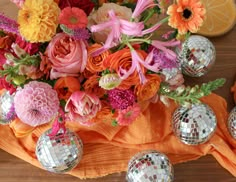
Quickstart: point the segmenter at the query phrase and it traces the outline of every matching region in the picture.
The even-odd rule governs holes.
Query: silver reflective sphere
[[[217,122],[216,117],[214,113],[210,107],[204,104],[196,104],[191,106],[193,107],[189,108],[188,108],[181,106],[175,110],[175,111],[172,118],[172,126],[174,134],[180,139],[180,141],[186,144],[191,145],[196,145],[201,144],[209,140],[210,138],[213,134],[216,128]]]
[[[236,138],[236,107],[234,107],[230,113],[229,115],[228,122],[228,128],[230,133],[235,140]]]
[[[215,62],[216,57],[216,53],[214,45],[206,38],[202,36],[196,35],[192,35],[182,44],[182,48],[179,52],[178,55],[178,59],[180,63],[182,68],[182,72],[187,75],[193,77],[199,77],[204,75],[211,69]]]
[[[5,91],[0,97],[0,124],[8,124],[10,123],[13,118],[14,120],[15,115],[14,106],[14,96],[12,95],[7,91]]]
[[[136,154],[129,162],[128,167],[126,178],[128,182],[172,182],[174,178],[174,173],[173,168],[169,160],[166,155],[163,154],[154,150],[147,150]]]
[[[41,135],[37,143],[36,150],[36,155],[39,161],[43,167],[47,170],[51,172],[59,173],[63,173],[68,171],[74,168],[80,161],[82,157],[83,151],[83,145],[81,139],[75,134],[77,133],[72,132],[67,129],[66,133],[63,135],[60,131],[56,136],[50,137],[48,136],[49,132],[50,134],[51,128]]]

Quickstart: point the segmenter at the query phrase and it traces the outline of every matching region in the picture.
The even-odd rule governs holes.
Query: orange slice
[[[200,34],[207,36],[217,36],[222,35],[226,33],[230,30],[232,29],[236,22],[236,8],[234,0],[202,0],[202,2],[205,6],[206,10],[206,20],[205,20],[203,25],[197,33]]]

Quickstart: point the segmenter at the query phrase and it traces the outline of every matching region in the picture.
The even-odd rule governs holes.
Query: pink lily
[[[158,5],[154,3],[154,0],[138,0],[134,11],[132,14],[132,16],[131,16],[133,19],[138,17],[138,16],[148,8],[151,7]]]
[[[143,84],[147,81],[146,77],[145,77],[143,72],[142,72],[140,64],[142,65],[149,70],[154,71],[152,72],[157,72],[159,71],[158,67],[160,66],[158,64],[153,62],[153,52],[152,50],[146,58],[145,61],[141,58],[135,50],[131,50],[132,61],[132,65],[130,69],[127,71],[121,68],[120,69],[118,74],[120,75],[121,79],[125,79],[129,77],[135,70],[137,71],[141,82]]]
[[[166,57],[172,60],[176,59],[176,53],[173,51],[167,48],[168,47],[174,47],[178,45],[180,45],[180,41],[170,41],[164,42],[156,40],[152,40],[151,45],[158,49],[162,51],[166,54]]]
[[[118,45],[121,40],[121,36],[122,34],[134,36],[141,36],[142,34],[142,30],[144,29],[144,25],[143,22],[137,22],[139,23],[134,22],[130,22],[126,20],[119,19],[115,14],[114,10],[110,10],[108,13],[108,15],[110,19],[108,22],[102,23],[98,25],[95,25],[91,26],[91,32],[98,32],[103,30],[107,28],[111,28],[111,31],[106,40],[104,45],[91,54],[93,56],[94,56],[98,55],[106,50],[115,46]]]

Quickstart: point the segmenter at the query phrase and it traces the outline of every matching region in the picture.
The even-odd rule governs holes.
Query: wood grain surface
[[[82,181],[91,182],[121,182],[125,181],[125,173],[119,173],[100,178],[94,179],[81,180],[73,176],[54,174],[35,167],[16,157],[9,154],[4,151],[0,150],[0,181],[3,182],[78,182]],[[223,77],[227,79],[227,81],[223,88],[221,88],[215,92],[225,98],[228,103],[228,110],[230,111],[234,106],[232,93],[231,95],[230,88],[236,80],[236,27],[224,36],[223,36],[210,39],[216,47],[217,57],[216,63],[211,71],[206,76],[199,78],[193,78],[185,77],[187,84],[191,85],[204,82],[218,78]],[[180,164],[174,165],[175,182],[236,182],[236,178],[223,168],[218,163],[212,156],[205,156],[197,160]],[[0,12],[3,12],[11,18],[16,18],[17,14],[17,9],[15,5],[10,2],[10,0],[0,0]]]

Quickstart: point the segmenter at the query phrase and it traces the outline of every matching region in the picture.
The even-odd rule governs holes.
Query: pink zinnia
[[[128,90],[114,89],[108,91],[108,98],[111,105],[113,109],[122,109],[122,110],[127,108],[128,107],[133,105],[136,99],[133,91],[129,89]]]
[[[119,110],[117,119],[118,124],[122,126],[126,126],[132,123],[139,115],[141,111],[141,110],[138,104],[134,104],[133,106],[129,106],[128,108],[123,110]]]
[[[36,126],[50,122],[57,113],[59,108],[59,100],[56,91],[52,89],[52,87],[48,84],[43,82],[33,81],[24,86],[24,88],[16,92],[14,99],[15,112],[21,121],[31,126]]]

